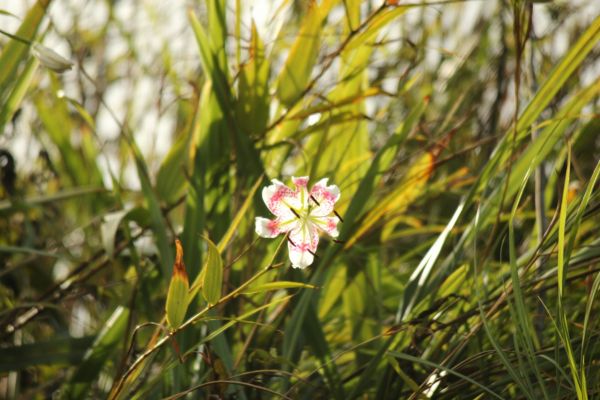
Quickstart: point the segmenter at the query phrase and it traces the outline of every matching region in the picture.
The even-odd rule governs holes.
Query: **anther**
[[[341,222],[344,222],[343,218],[340,216],[336,210],[333,210],[334,213]]]
[[[289,207],[292,212],[296,217],[300,219],[300,216],[293,208]]]
[[[320,206],[320,204],[315,198],[313,195],[310,195],[310,198],[318,205],[316,206]]]

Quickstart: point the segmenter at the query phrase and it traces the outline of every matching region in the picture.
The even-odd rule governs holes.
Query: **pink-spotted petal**
[[[272,184],[262,189],[262,197],[265,204],[270,211],[281,220],[289,220],[295,217],[294,212],[290,209],[297,207],[298,201],[298,193],[292,190],[281,182],[276,179],[272,179]]]
[[[256,217],[255,222],[255,232],[260,236],[266,238],[273,238],[282,233],[277,220],[271,220],[261,217]]]
[[[310,224],[304,224],[292,230],[289,237],[288,246],[290,259],[292,263],[292,267],[303,269],[312,264],[314,260],[314,256],[318,246],[319,238],[316,228]]]
[[[298,189],[302,188],[306,188],[308,184],[309,177],[308,176],[305,176],[301,177],[292,177],[292,181],[294,184]]]
[[[310,200],[315,206],[311,211],[311,215],[319,217],[323,217],[327,216],[333,212],[335,203],[336,203],[340,196],[340,189],[335,185],[327,185],[328,179],[324,178],[313,185],[310,192]]]
[[[320,230],[326,233],[331,237],[336,238],[340,235],[337,227],[339,220],[336,215],[335,217],[322,217],[314,218],[314,222],[316,227]]]
[[[299,221],[294,215],[294,219],[285,221],[279,219],[271,220],[264,218],[260,217],[256,217],[255,222],[255,232],[260,236],[266,238],[272,238],[282,233],[286,233],[290,231],[299,225]]]

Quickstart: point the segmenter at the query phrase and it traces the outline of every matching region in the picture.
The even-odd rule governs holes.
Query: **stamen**
[[[289,207],[293,214],[299,219],[300,219],[300,215],[291,207]]]
[[[317,258],[318,260],[319,256],[317,256],[314,252],[309,249],[306,249],[308,252],[316,258]]]
[[[334,239],[332,240],[332,241],[337,244],[344,244],[347,242],[345,241]]]
[[[290,239],[288,235],[287,239],[294,247],[298,247],[297,246],[291,239],[291,237]]]
[[[320,206],[320,204],[315,198],[313,195],[310,195],[310,198],[318,205],[316,206]]]
[[[333,210],[334,213],[341,222],[344,222],[343,218],[340,216],[336,210]]]

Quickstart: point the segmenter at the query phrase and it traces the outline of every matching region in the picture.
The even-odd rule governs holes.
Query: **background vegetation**
[[[0,398],[318,398],[322,399],[471,398],[586,399],[600,396],[598,301],[600,245],[600,167],[599,76],[600,10],[596,1],[376,1],[342,0],[254,2],[252,7],[242,1],[155,2],[38,0],[22,2],[22,10],[1,7],[0,100],[0,266]],[[271,177],[289,182],[290,175],[310,175],[313,182],[325,176],[342,189],[338,212],[344,217],[339,244],[323,238],[314,265],[303,271],[291,269],[284,239],[264,240],[254,233],[254,216],[269,216],[259,194]],[[175,237],[182,241],[183,259],[175,264]],[[51,50],[75,62],[72,69]]]

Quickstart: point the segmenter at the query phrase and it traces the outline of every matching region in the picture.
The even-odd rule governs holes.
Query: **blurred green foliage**
[[[241,1],[212,0],[164,4],[106,1],[36,0],[19,17],[0,7],[0,20],[18,20],[18,29],[0,31],[0,398],[109,398],[113,399],[206,398],[382,399],[463,398],[587,399],[600,396],[597,293],[600,287],[599,100],[600,9],[591,2],[531,1],[371,1],[343,0],[255,2],[252,9]],[[270,178],[286,181],[292,176],[327,177],[342,190],[337,210],[342,217],[339,244],[323,237],[314,264],[304,271],[290,268],[285,237],[270,241],[256,237],[253,217],[269,215],[259,194]],[[163,19],[175,18],[177,34],[167,37],[151,30]],[[67,56],[51,45],[60,42],[75,65],[72,69],[47,67]],[[175,250],[175,239],[181,239],[183,253]]]

